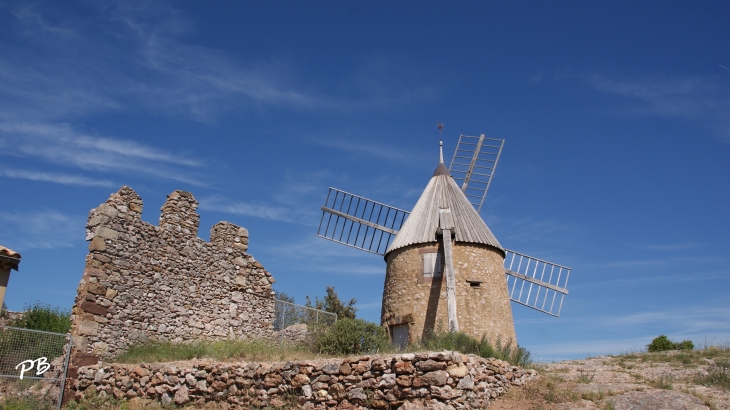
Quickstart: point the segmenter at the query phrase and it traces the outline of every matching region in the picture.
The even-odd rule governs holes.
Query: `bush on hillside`
[[[686,340],[678,343],[670,340],[665,335],[661,335],[652,340],[652,342],[647,346],[648,352],[656,352],[672,350],[694,350],[694,345],[690,340]]]
[[[368,322],[362,319],[353,319],[348,318],[338,320],[335,324],[322,334],[315,340],[315,346],[318,352],[326,354],[343,355],[349,354],[374,353],[389,347],[390,343],[389,338],[384,328],[372,322]]]
[[[19,318],[13,321],[10,326],[29,329],[60,333],[67,333],[71,327],[70,311],[65,310],[42,303],[38,301],[25,309],[25,313]]]

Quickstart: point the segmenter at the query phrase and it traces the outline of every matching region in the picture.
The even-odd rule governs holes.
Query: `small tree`
[[[357,310],[358,309],[354,306],[357,302],[355,298],[351,298],[349,302],[345,305],[339,298],[333,286],[328,286],[326,289],[326,296],[321,300],[315,296],[315,300],[314,307],[309,296],[306,296],[306,302],[304,306],[311,307],[333,313],[337,315],[338,320],[347,318],[351,319],[355,319]]]
[[[291,296],[290,297],[287,293],[281,292],[274,290],[275,294],[275,299],[294,304],[295,302],[295,298]]]
[[[24,314],[13,322],[11,326],[22,328],[46,331],[60,333],[67,333],[71,327],[70,312],[65,310],[42,303],[38,301],[33,304],[26,307]]]

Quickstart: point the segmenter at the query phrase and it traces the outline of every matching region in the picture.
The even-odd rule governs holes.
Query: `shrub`
[[[351,319],[348,318],[339,320],[330,328],[315,340],[315,347],[320,353],[340,355],[366,353],[374,353],[386,348],[390,344],[388,336],[384,328],[374,323],[366,321],[362,319]]]
[[[694,348],[692,341],[688,340],[686,340],[679,343],[676,348],[678,350],[693,350]]]
[[[662,351],[673,350],[675,344],[669,340],[666,335],[661,335],[652,340],[652,341],[647,347],[649,352],[655,352]]]
[[[648,352],[656,352],[672,350],[694,350],[694,345],[690,340],[686,340],[679,343],[673,342],[664,335],[661,335],[652,340],[652,342],[647,346]]]
[[[486,358],[491,357],[506,361],[513,365],[520,366],[528,366],[532,363],[531,354],[528,350],[518,345],[513,348],[511,339],[504,346],[499,338],[493,347],[485,336],[478,340],[462,332],[450,332],[437,331],[429,334],[421,340],[421,346],[428,350],[451,350],[458,351],[465,354],[474,354]]]
[[[25,313],[19,318],[12,322],[11,326],[22,328],[29,329],[60,333],[67,333],[71,327],[70,311],[65,310],[42,303],[38,301],[25,309]]]

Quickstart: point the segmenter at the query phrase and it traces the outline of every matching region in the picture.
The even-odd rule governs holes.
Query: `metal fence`
[[[2,326],[0,330],[0,400],[15,397],[24,398],[32,403],[37,409],[50,408],[56,408],[60,409],[71,347],[71,335],[34,330]]]
[[[275,300],[275,311],[274,330],[279,331],[285,329],[290,326],[296,324],[305,324],[309,327],[314,326],[332,326],[337,320],[336,314],[308,307],[294,304],[280,300]]]

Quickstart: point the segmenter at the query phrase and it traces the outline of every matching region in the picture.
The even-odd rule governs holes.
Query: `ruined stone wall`
[[[165,405],[216,402],[228,403],[236,408],[260,408],[264,407],[314,409],[412,409],[437,408],[480,409],[515,385],[520,385],[538,376],[534,370],[524,370],[501,360],[445,351],[383,356],[368,356],[325,360],[270,363],[226,363],[201,361],[132,365],[114,364],[94,365],[79,368],[76,380],[71,381],[69,397],[81,398],[86,392],[93,391],[101,398],[112,397],[135,400],[141,407],[157,401]]]
[[[141,220],[143,202],[136,192],[125,186],[98,207],[90,211],[87,227],[87,240],[91,240],[85,268],[72,312],[72,333],[77,351],[106,356],[115,354],[134,344],[152,340],[180,342],[201,338],[212,340],[245,337],[271,337],[274,317],[273,278],[247,251],[248,247],[248,230],[226,222],[220,222],[211,228],[210,243],[198,238],[199,216],[196,211],[198,204],[192,194],[184,191],[173,192],[162,207],[158,227]]]
[[[505,344],[509,339],[516,343],[516,335],[503,265],[504,256],[493,248],[483,245],[455,242],[453,246],[453,257],[457,310],[457,318],[460,330],[478,339],[484,334],[494,344],[498,338]],[[408,324],[410,340],[419,340],[431,331],[440,329],[448,330],[446,283],[446,277],[427,278],[423,276],[423,253],[437,252],[442,253],[442,245],[434,243],[414,245],[393,251],[388,255],[381,321],[384,325]]]

